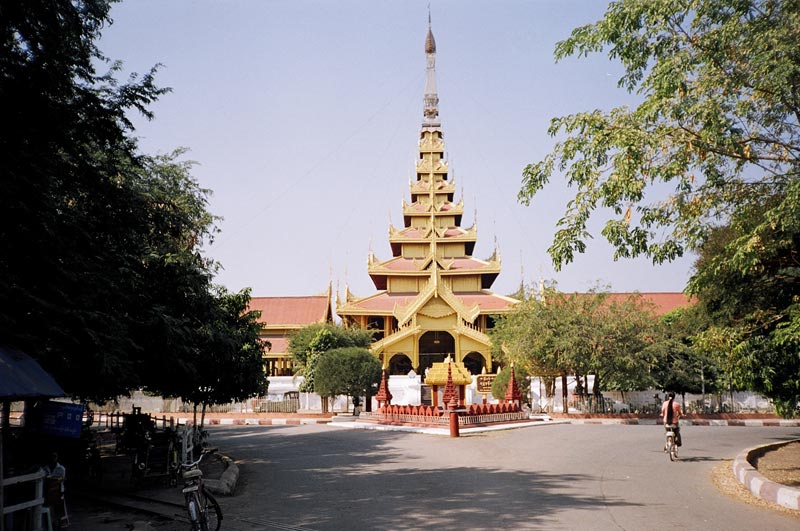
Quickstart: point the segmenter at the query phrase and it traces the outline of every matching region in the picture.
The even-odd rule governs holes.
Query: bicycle
[[[675,425],[665,425],[666,430],[665,439],[665,452],[668,453],[670,460],[673,461],[677,460],[678,456],[678,447],[676,443],[676,435],[674,431]]]
[[[219,531],[223,517],[221,509],[215,498],[203,488],[202,474],[199,465],[205,456],[214,453],[216,449],[202,451],[200,456],[196,461],[186,464],[181,464],[182,476],[186,481],[182,491],[184,495],[186,507],[192,531]]]

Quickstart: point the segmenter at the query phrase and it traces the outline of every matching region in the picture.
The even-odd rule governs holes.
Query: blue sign
[[[79,438],[81,433],[82,421],[84,409],[84,405],[49,401],[43,405],[41,413],[41,423],[39,427],[39,431],[45,434],[70,438]]]

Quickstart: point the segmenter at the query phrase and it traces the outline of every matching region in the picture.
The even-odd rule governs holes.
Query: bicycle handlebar
[[[204,449],[201,453],[200,457],[195,461],[187,464],[185,463],[180,464],[181,468],[186,469],[192,468],[198,466],[205,456],[214,453],[219,449],[215,448],[211,448],[209,449]]]

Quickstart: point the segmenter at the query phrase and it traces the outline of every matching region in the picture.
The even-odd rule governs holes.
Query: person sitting
[[[64,500],[64,481],[66,477],[65,467],[57,461],[59,458],[57,452],[52,452],[48,462],[43,468],[46,475],[45,482],[45,501],[44,505],[50,508],[51,513],[56,529],[60,529],[62,519],[66,517],[65,510],[66,508]]]

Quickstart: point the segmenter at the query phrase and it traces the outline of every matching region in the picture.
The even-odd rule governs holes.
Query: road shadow
[[[684,462],[692,463],[707,462],[718,462],[725,461],[725,459],[716,457],[704,456],[695,456],[687,457],[679,456],[679,461]]]
[[[453,466],[453,455],[442,459],[442,467],[437,466],[436,452],[460,452],[466,440],[389,432],[357,433],[353,429],[292,435],[276,432],[265,434],[262,427],[260,437],[239,431],[229,432],[233,439],[226,439],[225,446],[233,457],[263,453],[267,458],[251,457],[240,461],[240,486],[234,499],[225,500],[230,516],[270,527],[317,529],[384,529],[405,530],[429,528],[441,530],[488,529],[516,529],[534,526],[558,527],[558,513],[565,510],[604,511],[611,507],[640,506],[622,499],[610,497],[599,498],[586,492],[586,481],[597,481],[596,477],[583,474],[556,474],[515,469],[512,462],[500,469],[480,464],[473,447],[466,453],[474,461]],[[420,444],[431,447],[431,454],[411,460],[401,449]],[[260,499],[260,511],[250,511]],[[521,456],[507,455],[511,462]]]

